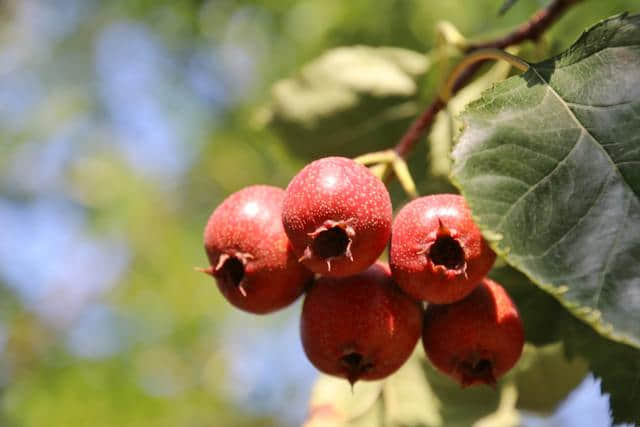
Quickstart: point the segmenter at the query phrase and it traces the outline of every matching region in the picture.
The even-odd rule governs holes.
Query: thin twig
[[[443,86],[440,92],[440,98],[447,103],[451,98],[453,88],[457,82],[459,77],[463,73],[475,62],[483,62],[489,59],[500,60],[506,61],[512,66],[523,72],[528,70],[529,64],[522,59],[503,50],[494,48],[485,48],[475,50],[465,56],[451,72],[446,82]]]
[[[502,49],[522,42],[526,40],[535,40],[559,18],[564,14],[568,8],[578,3],[583,0],[554,0],[550,5],[534,14],[530,20],[524,23],[509,34],[502,38],[496,40],[474,44],[470,44],[467,49],[467,53],[477,49],[486,48],[495,48]]]
[[[503,49],[510,46],[518,44],[526,40],[535,40],[571,7],[582,0],[554,0],[550,5],[534,14],[530,20],[524,23],[507,35],[498,39],[479,43],[469,44],[464,53],[471,53],[479,49],[490,48]],[[426,109],[421,115],[417,117],[394,148],[399,156],[406,158],[420,138],[429,131],[438,112],[446,106],[446,102],[438,96]],[[472,77],[482,65],[483,61],[471,63],[458,77],[452,87],[452,93],[455,93],[468,84]]]

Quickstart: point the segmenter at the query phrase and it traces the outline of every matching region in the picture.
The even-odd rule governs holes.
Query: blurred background
[[[547,2],[520,0],[504,17],[497,16],[502,0],[348,0],[2,0],[0,8],[0,426],[293,426],[302,423],[316,372],[305,359],[298,338],[299,303],[274,315],[255,317],[232,309],[220,296],[212,279],[192,269],[206,264],[201,234],[209,213],[229,193],[251,184],[266,183],[282,186],[313,156],[324,154],[353,154],[378,149],[360,137],[326,149],[303,140],[296,142],[267,124],[273,118],[271,86],[330,48],[345,45],[397,46],[425,53],[435,45],[435,23],[446,18],[467,36],[483,38],[505,33]],[[545,38],[545,55],[568,47],[587,26],[610,15],[637,7],[637,0],[588,0],[570,12]],[[608,425],[608,401],[597,392],[597,381],[590,376],[551,417],[526,417],[530,426],[571,425],[572,414],[591,410],[593,425]],[[440,77],[430,75],[413,98],[421,105],[432,97]],[[386,146],[394,145],[414,110],[389,134]],[[450,188],[444,178],[431,184],[419,180],[423,192]],[[426,149],[417,150],[415,165],[425,164]],[[395,202],[402,203],[402,193],[392,187]]]

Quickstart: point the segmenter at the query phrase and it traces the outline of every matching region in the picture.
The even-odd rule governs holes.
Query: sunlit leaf
[[[467,125],[454,152],[453,177],[471,206],[476,220],[498,253],[606,337],[640,347],[640,74],[640,16],[620,15],[601,22],[586,32],[569,50],[557,57],[534,65],[525,73],[497,85],[469,107],[463,117]]]
[[[304,427],[327,426],[341,426],[366,414],[374,406],[383,386],[381,381],[372,382],[362,381],[357,382],[352,388],[346,380],[338,378],[322,375],[315,383],[309,403],[309,413]]]
[[[441,175],[448,176],[451,169],[451,151],[452,141],[457,138],[461,125],[459,115],[469,103],[479,98],[484,90],[488,89],[491,85],[506,78],[511,70],[510,64],[503,62],[498,62],[482,75],[457,93],[448,103],[445,111],[441,111],[437,116],[428,139],[430,146],[429,152],[431,173],[437,176]]]
[[[417,107],[412,101],[418,90],[417,79],[430,67],[426,55],[404,49],[383,47],[353,46],[332,49],[303,67],[295,76],[276,82],[272,89],[272,103],[269,109],[270,123],[283,137],[289,148],[298,154],[316,156],[332,153],[336,154],[353,155],[388,147],[389,141],[397,138],[412,117],[418,112]]]
[[[424,380],[424,371],[418,357],[415,356],[397,372],[386,380],[383,387],[383,394],[385,414],[385,421],[388,425],[399,426],[412,426],[419,425],[436,426],[444,424],[440,413],[441,403],[428,381]]]

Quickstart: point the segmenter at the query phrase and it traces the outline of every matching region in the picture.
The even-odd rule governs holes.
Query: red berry
[[[284,204],[282,221],[286,232],[300,261],[311,270],[317,273],[336,277],[347,276],[364,270],[375,262],[386,246],[391,232],[392,212],[390,197],[384,184],[364,167],[350,159],[339,157],[329,157],[314,161],[301,170],[289,184]]]
[[[404,290],[415,298],[438,304],[450,303],[462,299],[471,292],[492,267],[496,256],[484,240],[480,231],[473,221],[468,206],[461,196],[450,194],[439,194],[419,198],[406,205],[397,215],[393,225],[390,249],[390,264],[394,279]]]
[[[341,278],[321,277],[310,289],[306,295],[302,311],[301,330],[302,345],[308,358],[317,369],[328,374],[345,378],[352,384],[359,380],[374,380],[384,378],[400,368],[412,352],[421,334],[422,306],[402,292],[393,281],[387,266],[381,263],[377,263],[357,275]]]
[[[204,234],[205,249],[212,267],[204,271],[215,277],[220,290],[227,300],[236,307],[252,313],[267,313],[289,305],[303,292],[305,285],[312,279],[312,273],[298,263],[282,226],[281,219],[282,204],[285,194],[284,189],[268,186],[250,186],[231,195],[218,206],[209,218]]]
[[[427,355],[434,366],[444,373],[451,376],[464,387],[476,384],[495,384],[497,379],[506,373],[519,359],[524,343],[524,333],[522,323],[516,307],[502,286],[486,277],[475,290],[466,298],[453,304],[445,305],[430,304],[426,310],[423,329],[423,344]]]

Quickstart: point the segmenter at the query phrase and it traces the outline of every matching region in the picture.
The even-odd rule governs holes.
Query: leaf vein
[[[565,101],[569,106],[587,109],[601,109],[617,107],[621,107],[631,105],[635,105],[635,100],[629,100],[624,102],[609,104],[595,104],[591,105],[573,102]]]
[[[561,105],[563,105],[573,120],[586,134],[590,136],[595,143],[594,145],[601,150],[601,151],[606,157],[610,162],[612,166],[618,173],[621,179],[621,181],[625,183],[630,191],[633,192],[632,187],[626,181],[623,175],[610,155],[599,142],[587,129],[577,118],[567,103],[542,75],[537,71],[535,67],[531,67],[531,69],[545,85],[549,90],[559,100]]]
[[[599,192],[597,197],[584,214],[557,240],[548,247],[543,253],[536,255],[520,256],[520,259],[527,259],[542,258],[549,254],[551,250],[563,241],[571,232],[573,230],[583,222],[583,221],[589,214],[601,199],[605,192],[606,185],[603,184]]]
[[[583,134],[581,133],[573,147],[567,153],[563,158],[559,160],[556,166],[546,175],[540,180],[534,184],[515,201],[505,213],[506,214],[502,215],[500,220],[496,226],[496,229],[500,229],[503,223],[508,217],[516,206],[527,196],[535,190],[540,185],[547,180],[564,164],[575,149],[579,144],[579,142]]]
[[[623,228],[624,222],[618,227],[611,247],[608,252],[608,256],[603,267],[601,275],[600,282],[598,286],[598,291],[594,299],[593,307],[597,308],[601,297],[602,291],[606,283],[606,276],[609,270],[612,261],[617,252],[615,251],[619,243],[619,237]],[[630,195],[626,194],[625,201],[626,205],[623,218],[626,220],[628,216],[631,205]]]

